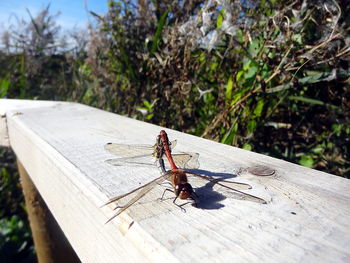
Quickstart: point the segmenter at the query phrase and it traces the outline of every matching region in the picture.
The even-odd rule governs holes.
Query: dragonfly
[[[145,157],[153,157],[157,160],[162,159],[164,154],[164,145],[168,145],[166,147],[167,151],[171,152],[171,150],[175,148],[177,141],[175,140],[171,142],[169,141],[164,141],[165,137],[162,137],[162,133],[166,133],[163,129],[156,139],[156,143],[153,145],[124,144],[112,143],[108,143],[104,146],[105,150],[114,155],[118,156],[120,158],[115,158],[104,161],[114,166],[133,165],[144,165],[149,163],[143,162]],[[199,166],[199,160],[198,162],[199,154],[197,153],[178,153],[172,154],[173,160],[171,161],[176,161],[179,167],[191,169],[197,169]]]
[[[171,166],[171,170],[167,173],[169,176],[173,189],[165,189],[168,191],[174,192],[176,197],[174,198],[173,203],[176,204],[175,202],[178,198],[183,199],[187,199],[189,198],[195,200],[196,195],[191,185],[188,181],[187,174],[189,174],[213,183],[232,191],[242,199],[247,200],[253,201],[261,203],[267,203],[264,199],[243,192],[239,190],[229,186],[226,183],[237,186],[243,189],[250,189],[252,188],[249,184],[231,181],[229,180],[216,179],[208,176],[190,171],[179,169],[175,162],[171,153],[170,146],[166,143],[169,141],[167,135],[164,131],[161,131],[160,134],[162,141],[164,141],[163,145],[164,149],[164,153],[169,162]]]
[[[165,131],[161,130],[157,138],[157,142],[155,146],[156,155],[160,158],[156,159],[161,169],[161,176],[135,189],[128,193],[112,198],[106,203],[103,206],[116,202],[135,192],[135,196],[128,201],[124,206],[118,206],[114,209],[120,209],[105,223],[109,222],[130,207],[155,187],[165,181],[169,181],[173,188],[166,188],[163,193],[161,199],[163,199],[164,193],[168,191],[172,192],[176,195],[172,202],[183,210],[182,205],[177,204],[175,200],[180,199],[184,200],[189,199],[193,200],[195,205],[198,197],[195,192],[187,177],[188,174],[196,177],[204,181],[213,183],[220,186],[225,189],[231,191],[241,199],[244,200],[248,200],[260,203],[267,203],[264,199],[243,192],[237,189],[251,189],[252,187],[248,184],[226,180],[216,179],[209,176],[178,168],[175,162],[176,160],[175,156],[171,152],[171,144]],[[167,172],[163,158],[165,155],[171,167]],[[227,185],[233,185],[236,187],[229,186]]]

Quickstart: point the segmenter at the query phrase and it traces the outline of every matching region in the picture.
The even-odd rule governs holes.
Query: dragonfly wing
[[[128,208],[130,207],[136,202],[140,199],[151,190],[152,190],[155,185],[158,184],[162,183],[164,180],[168,180],[170,176],[170,174],[165,174],[161,176],[142,186],[137,188],[132,191],[128,193],[111,199],[105,204],[103,206],[120,200],[134,193],[135,193],[135,196],[133,197],[121,208],[105,223],[107,223],[116,217]]]
[[[129,166],[127,165],[134,166],[153,165],[154,165],[154,161],[150,158],[148,158],[152,156],[148,155],[140,155],[138,156],[131,157],[119,158],[107,159],[105,162],[112,165],[117,166]]]
[[[265,203],[267,202],[263,199],[258,197],[241,191],[241,189],[245,190],[253,188],[249,185],[249,184],[231,181],[229,180],[225,180],[215,179],[211,177],[191,172],[187,172],[188,174],[193,175],[197,177],[214,183],[215,190],[219,192],[223,192],[226,196],[232,197],[236,199],[243,200],[247,200],[259,203]]]
[[[220,183],[216,183],[214,187],[214,190],[220,192],[221,192],[227,197],[229,197],[240,200],[245,200],[263,204],[267,204],[265,200],[261,198],[244,192],[237,189],[236,190],[236,186],[232,187],[230,187],[226,185]]]
[[[116,155],[120,157],[131,157],[143,155],[152,155],[155,149],[155,147],[150,145],[129,145],[125,144],[107,143],[104,147],[106,151],[110,152],[112,154]]]
[[[246,190],[253,188],[251,186],[251,185],[245,183],[237,182],[229,180],[220,179],[212,178],[212,177],[201,174],[186,171],[186,173],[197,177],[220,185],[227,188],[234,187],[235,189]]]
[[[177,140],[172,140],[174,141],[171,141],[169,145],[171,150],[173,150],[175,147],[177,143]]]
[[[175,153],[177,154],[172,154],[173,159],[176,165],[181,168],[194,169],[198,169],[199,167],[199,163],[198,158],[199,160],[199,154],[197,153]]]

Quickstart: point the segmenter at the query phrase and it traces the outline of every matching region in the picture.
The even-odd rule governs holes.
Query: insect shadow
[[[218,186],[218,183],[237,177],[237,174],[227,173],[220,173],[199,169],[187,169],[185,170],[193,174],[188,174],[189,180],[193,185],[195,194],[195,201],[191,205],[201,209],[210,210],[214,210],[222,208],[225,206],[220,202],[227,198],[222,192],[214,189]],[[205,175],[203,176],[210,178],[210,180],[207,179],[205,184],[198,187],[196,183],[198,177],[194,174]],[[206,181],[203,178],[202,182]]]

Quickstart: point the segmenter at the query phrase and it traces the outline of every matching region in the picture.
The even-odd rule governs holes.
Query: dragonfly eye
[[[175,194],[181,199],[185,199],[190,198],[193,192],[192,186],[188,183],[184,183],[186,184],[180,184],[175,187]]]

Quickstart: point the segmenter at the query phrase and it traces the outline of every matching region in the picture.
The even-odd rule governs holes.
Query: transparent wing
[[[181,168],[194,169],[198,169],[199,167],[199,163],[198,158],[199,160],[199,154],[197,153],[178,153],[176,154],[172,154],[173,159],[176,165]]]
[[[137,156],[121,158],[107,159],[105,162],[114,166],[130,166],[135,167],[147,165],[154,165],[155,161],[151,158],[150,159],[151,155],[139,155],[141,156]]]
[[[150,158],[155,150],[155,146],[145,145],[133,145],[121,144],[109,143],[105,145],[105,149],[109,152],[113,154],[122,157],[120,158],[115,158],[104,161],[115,166],[131,165],[131,166],[154,165],[154,161]],[[178,167],[183,168],[191,169],[195,169],[199,168],[199,153],[179,153],[177,154],[172,154],[174,161]],[[171,142],[171,148],[175,147],[176,143],[176,140]],[[167,168],[169,168],[168,161],[167,163]]]
[[[104,147],[106,151],[110,152],[110,153],[118,156],[123,158],[134,157],[153,155],[154,152],[156,148],[156,145],[128,144],[107,143]],[[170,146],[172,150],[176,145],[176,140],[170,143]]]
[[[155,160],[149,157],[151,157],[152,156],[148,154],[146,155],[142,155],[129,157],[119,158],[108,159],[104,162],[106,162],[111,165],[116,166],[132,166],[132,167],[148,165],[153,165],[155,164]],[[196,154],[188,153],[183,153],[179,154],[172,154],[174,161],[179,168],[194,169],[198,169],[199,167],[198,157],[199,155],[195,153]],[[170,167],[168,160],[164,155],[163,159],[166,159],[166,164],[165,166],[169,171]]]
[[[169,145],[171,150],[173,150],[175,147],[177,143],[177,140],[172,140],[174,141],[170,141]]]
[[[104,147],[106,151],[110,152],[112,154],[116,155],[120,157],[133,157],[143,155],[152,155],[155,149],[155,146],[147,145],[131,145],[125,144],[107,143]]]
[[[227,180],[223,179],[219,179],[213,178],[212,177],[201,174],[200,174],[193,172],[186,171],[187,174],[197,177],[201,179],[221,185],[224,187],[230,188],[234,187],[236,189],[244,190],[248,190],[252,188],[251,185],[244,183]]]
[[[261,203],[265,203],[267,202],[263,199],[258,197],[241,191],[242,190],[247,190],[252,188],[249,184],[237,182],[232,181],[228,180],[215,179],[211,177],[200,174],[195,173],[186,171],[189,175],[192,175],[205,180],[211,182],[215,184],[215,190],[219,192],[224,194],[226,196],[230,196],[236,199],[253,201],[254,202]]]
[[[132,191],[128,193],[111,199],[106,203],[102,206],[104,206],[122,199],[134,193],[135,193],[135,196],[133,197],[122,207],[105,223],[107,223],[116,217],[130,207],[136,202],[140,199],[146,194],[153,189],[154,186],[161,183],[165,180],[169,180],[170,174],[165,174],[161,176],[142,186],[137,188]]]

